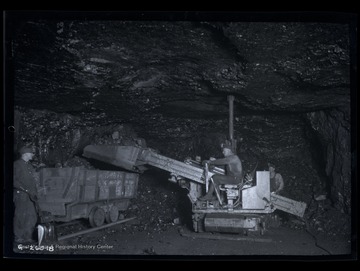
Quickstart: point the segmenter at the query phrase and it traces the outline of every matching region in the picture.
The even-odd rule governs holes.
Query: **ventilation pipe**
[[[236,152],[236,141],[234,138],[234,131],[233,124],[234,126],[233,119],[234,119],[233,112],[233,107],[234,97],[233,95],[229,95],[228,97],[229,107],[229,139],[231,144],[232,150],[235,154]]]

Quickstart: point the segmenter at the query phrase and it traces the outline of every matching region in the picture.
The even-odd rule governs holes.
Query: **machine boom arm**
[[[306,207],[306,203],[293,200],[279,195],[273,194],[271,196],[271,202],[275,208],[294,215],[301,217],[303,217]]]
[[[86,147],[85,146],[83,156],[94,159],[130,170],[131,171],[140,171],[145,168],[145,165],[150,165],[164,170],[169,172],[175,176],[189,179],[200,184],[205,184],[204,174],[204,170],[201,168],[161,155],[150,149],[133,146],[119,146],[113,145],[109,146],[101,145],[90,145]]]
[[[139,161],[143,161],[143,162],[155,167],[162,169],[171,173],[172,175],[179,176],[186,178],[199,183],[203,184],[206,182],[203,178],[204,170],[200,168],[166,157],[156,153],[150,150],[145,149],[140,152]]]

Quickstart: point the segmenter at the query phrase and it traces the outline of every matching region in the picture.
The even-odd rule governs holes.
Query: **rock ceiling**
[[[128,120],[140,115],[145,116],[161,113],[190,118],[213,117],[223,118],[228,112],[226,95],[235,95],[236,110],[244,112],[307,112],[349,106],[350,100],[352,42],[348,23],[307,22],[176,21],[136,20],[39,20],[17,21],[12,38],[11,48],[14,57],[15,79],[14,100],[18,105],[42,109],[50,109],[60,112],[104,112],[117,118]]]

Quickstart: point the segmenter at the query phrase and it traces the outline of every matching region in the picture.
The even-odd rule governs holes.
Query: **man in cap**
[[[16,243],[33,243],[35,240],[34,235],[36,223],[37,223],[38,217],[36,206],[37,202],[37,191],[35,175],[35,170],[29,161],[32,160],[35,154],[33,147],[28,147],[24,146],[19,150],[20,158],[14,162],[14,177],[13,181],[14,195],[13,199],[15,208],[14,213],[14,235]]]
[[[278,194],[283,190],[284,186],[284,182],[281,174],[276,172],[275,169],[275,165],[271,163],[268,163],[268,166],[270,174],[270,189],[271,193]]]
[[[231,146],[228,142],[221,145],[223,154],[225,158],[222,158],[210,161],[206,160],[207,161],[203,161],[209,165],[220,166],[225,166],[225,175],[215,174],[211,177],[218,190],[219,185],[224,184],[234,184],[236,185],[241,183],[243,179],[243,172],[242,163],[238,156],[233,153]],[[213,195],[215,188],[211,183],[209,189],[206,195],[199,199],[204,201],[211,200],[215,197]]]

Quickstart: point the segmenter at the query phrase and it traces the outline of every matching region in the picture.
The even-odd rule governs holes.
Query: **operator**
[[[34,233],[36,224],[38,219],[37,208],[37,196],[38,198],[35,175],[35,170],[29,161],[32,160],[35,154],[33,147],[23,147],[18,151],[21,157],[15,161],[13,166],[14,172],[13,186],[14,204],[14,234],[15,243],[24,244],[35,243]]]
[[[271,193],[278,194],[283,190],[284,186],[284,182],[281,174],[276,172],[275,169],[276,169],[274,164],[270,163],[268,163],[268,166],[270,174],[270,189]]]
[[[222,158],[210,161],[208,160],[203,161],[203,164],[207,163],[209,165],[217,165],[221,166],[221,165],[225,166],[225,175],[215,174],[211,177],[218,190],[220,184],[234,184],[236,185],[242,183],[243,179],[243,172],[242,163],[238,156],[234,154],[229,143],[228,142],[221,145],[222,147],[222,152],[225,158]],[[215,199],[214,198],[213,194],[215,190],[214,184],[210,183],[209,189],[207,194],[198,199],[204,201]]]

